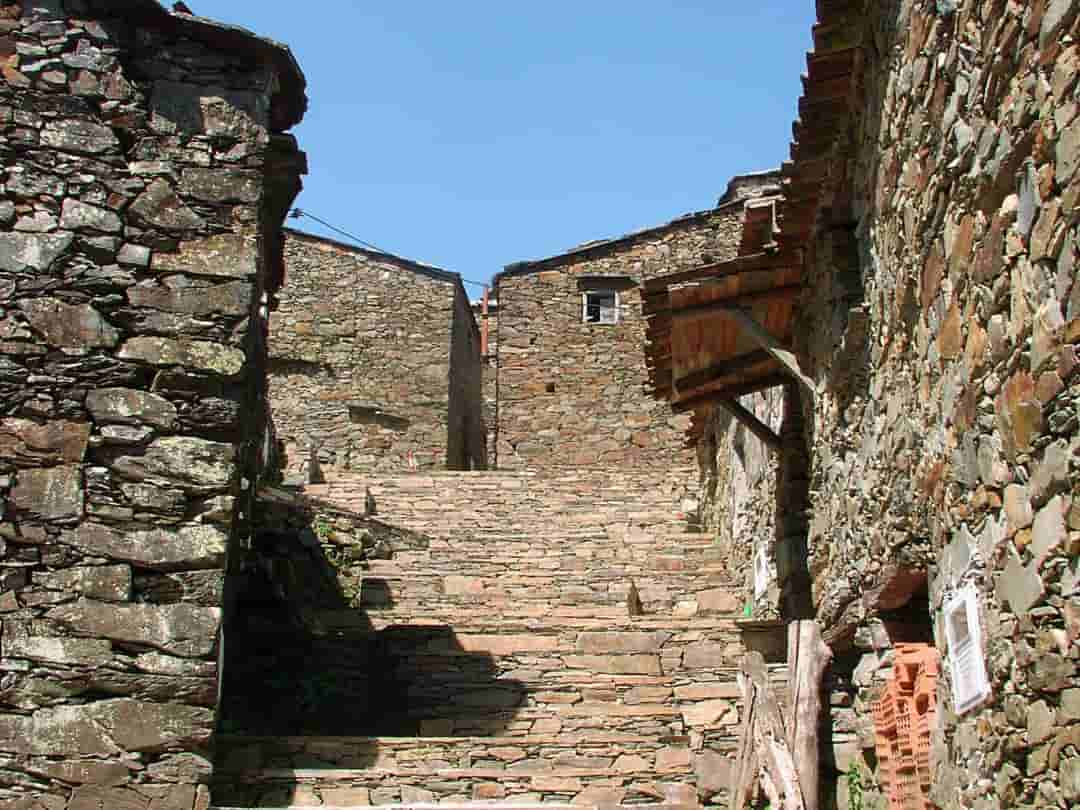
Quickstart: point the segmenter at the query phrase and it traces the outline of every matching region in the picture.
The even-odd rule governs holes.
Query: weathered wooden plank
[[[787,810],[806,810],[803,796],[793,756],[787,742],[787,737],[778,702],[769,685],[767,668],[763,656],[755,651],[744,656],[741,669],[754,685],[755,699],[759,707],[754,728],[755,744],[777,791],[773,806]]]
[[[813,381],[803,373],[794,354],[789,350],[775,337],[763,327],[746,311],[739,309],[730,309],[727,314],[735,320],[749,337],[756,342],[786,368],[789,372],[812,396],[816,396],[816,387]]]
[[[779,436],[747,409],[733,399],[718,400],[718,405],[727,410],[748,430],[774,451],[779,451],[781,445]]]
[[[740,671],[737,675],[737,681],[742,696],[743,716],[739,737],[739,744],[735,768],[732,772],[732,780],[729,798],[729,810],[744,810],[752,802],[755,785],[759,770],[759,760],[754,742],[753,728],[755,719],[756,701],[755,689],[751,680]]]
[[[762,290],[698,304],[693,304],[677,308],[670,311],[673,317],[680,318],[692,315],[697,316],[713,312],[724,313],[741,306],[773,300],[794,298],[803,288],[801,282]]]
[[[832,658],[832,650],[824,643],[819,623],[810,619],[790,623],[788,627],[788,657],[791,688],[788,729],[788,743],[793,753],[806,810],[818,810],[820,797],[819,723],[822,710],[822,677]]]
[[[753,379],[742,384],[722,387],[710,391],[706,391],[684,400],[678,400],[672,403],[672,410],[676,413],[682,413],[696,408],[708,403],[713,403],[725,399],[734,399],[747,394],[756,393],[789,382],[790,378],[785,374],[771,374]]]
[[[683,376],[674,382],[675,388],[681,392],[688,392],[722,378],[739,372],[769,360],[772,356],[762,348],[729,358]]]
[[[673,285],[710,277],[736,274],[750,271],[786,267],[802,267],[802,253],[797,250],[783,251],[752,254],[727,261],[706,265],[689,270],[657,277],[646,281],[643,286],[647,298],[662,291],[666,293],[667,288]]]

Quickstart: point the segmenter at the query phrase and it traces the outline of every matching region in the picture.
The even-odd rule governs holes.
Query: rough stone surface
[[[117,355],[122,359],[140,361],[156,366],[183,366],[194,370],[209,371],[228,376],[237,375],[244,367],[246,357],[241,349],[203,340],[175,339],[147,336],[127,339]]]
[[[285,248],[288,281],[271,321],[270,392],[276,431],[285,445],[286,477],[313,480],[339,470],[482,469],[487,466],[486,430],[482,417],[480,336],[458,275],[389,255],[370,252],[289,231]]]
[[[85,499],[82,483],[82,475],[80,466],[65,465],[41,469],[24,469],[19,472],[16,483],[11,492],[11,499],[16,511],[26,518],[33,520],[68,522],[82,517]]]
[[[639,283],[655,276],[735,257],[740,240],[744,200],[779,182],[774,174],[743,178],[745,187],[726,195],[717,207],[621,239],[587,244],[560,256],[508,266],[494,281],[498,307],[498,400],[496,457],[499,468],[535,468],[595,464],[690,465],[694,457],[681,448],[690,417],[678,416],[646,395],[647,376],[643,354],[645,324],[641,314]],[[599,289],[617,294],[617,322],[593,323],[585,321],[583,296]]]
[[[100,389],[87,393],[86,406],[96,424],[146,424],[166,431],[175,429],[177,422],[177,409],[170,401],[157,395],[134,389],[115,388],[111,389]]]
[[[215,235],[208,238],[192,242],[182,241],[176,252],[156,252],[150,264],[155,271],[174,273],[183,273],[187,276],[204,276],[249,279],[258,272],[257,245],[254,235],[245,233]],[[180,276],[179,281],[191,281]]]
[[[1072,0],[1016,4],[982,0],[940,4],[898,0],[865,4],[856,13],[819,6],[821,24],[844,35],[859,55],[844,78],[858,87],[832,121],[801,119],[796,152],[810,142],[832,150],[823,198],[829,212],[788,247],[810,251],[792,326],[795,353],[816,394],[797,405],[806,427],[795,436],[806,451],[777,461],[723,414],[702,415],[714,424],[698,445],[707,480],[706,521],[726,540],[754,615],[783,609],[771,579],[810,578],[810,608],[836,650],[850,657],[833,675],[849,684],[855,699],[848,717],[833,715],[834,729],[849,722],[871,746],[875,732],[870,707],[883,686],[882,660],[917,627],[944,655],[927,784],[942,808],[1068,806],[1065,784],[1076,777],[1068,758],[1078,721],[1058,705],[1058,695],[1077,688],[1076,528],[1069,523],[1076,496],[1078,432],[1076,232],[1080,130],[1076,113],[1078,4]],[[957,716],[943,607],[967,587],[976,591],[982,646],[974,653],[985,667],[992,694],[963,716]],[[781,434],[788,416],[778,391],[770,409],[767,394],[742,399],[744,405]],[[884,804],[889,774],[861,754],[855,761],[875,774],[862,806]],[[784,478],[802,483],[807,503],[793,502]],[[763,550],[764,590],[754,589],[754,561]],[[792,188],[811,182],[798,165],[794,160]],[[895,571],[909,571],[909,586],[901,587]]]
[[[156,180],[131,204],[131,213],[137,223],[147,227],[158,227],[166,230],[178,232],[200,230],[206,223],[193,209],[186,205],[165,180]]]
[[[71,306],[55,299],[43,298],[34,300],[22,300],[18,304],[32,329],[41,334],[48,345],[63,348],[112,348],[118,343],[120,333],[95,309],[89,305]]]
[[[0,5],[0,459],[0,807],[26,810],[208,810],[210,741],[216,697],[226,549],[250,530],[251,514],[237,506],[267,471],[269,438],[265,380],[267,314],[256,303],[271,299],[285,276],[280,254],[282,219],[298,189],[305,162],[292,136],[272,130],[271,121],[293,122],[304,105],[302,81],[285,49],[241,30],[171,13],[146,0],[120,4],[29,0]]]
[[[64,201],[60,222],[60,228],[75,231],[86,230],[110,233],[118,233],[122,228],[122,221],[119,215],[109,210],[77,201],[69,198]]]
[[[187,492],[206,493],[225,490],[229,487],[236,469],[234,449],[229,445],[191,437],[176,436],[158,439],[153,442],[139,455],[121,456],[113,462],[114,469],[123,476],[137,480],[154,479],[169,480]]]
[[[74,240],[74,234],[69,233],[44,235],[9,232],[0,234],[0,270],[16,273],[24,273],[46,271],[69,249]]]
[[[210,655],[214,648],[221,617],[220,609],[184,604],[150,605],[142,604],[116,605],[83,598],[72,604],[52,609],[47,616],[51,619],[69,626],[73,632],[151,647],[186,658],[196,658]]]
[[[76,529],[60,536],[61,541],[75,547],[92,556],[126,561],[148,568],[163,570],[186,570],[220,567],[224,560],[227,536],[220,528],[209,525],[184,526],[177,530],[153,529],[118,531],[97,523],[85,522]]]
[[[88,445],[92,429],[91,424],[57,420],[41,423],[26,419],[11,418],[0,420],[0,458],[4,458],[3,464],[14,464],[18,466],[44,465],[60,463],[77,463],[82,461]]]

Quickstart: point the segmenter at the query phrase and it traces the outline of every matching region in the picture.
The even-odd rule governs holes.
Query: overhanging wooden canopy
[[[794,252],[778,251],[753,255],[646,282],[642,306],[647,322],[646,360],[654,395],[668,400],[678,411],[697,406],[704,401],[729,398],[781,383],[785,374],[799,374],[782,355],[790,345],[794,308],[801,287],[802,273],[800,256]]]
[[[795,380],[812,393],[814,384],[803,374],[791,349],[807,268],[812,261],[816,234],[823,225],[849,224],[851,204],[848,140],[850,117],[860,63],[858,36],[859,4],[852,0],[817,0],[818,22],[814,28],[815,50],[809,54],[789,161],[782,166],[782,194],[778,197],[748,201],[738,258],[648,280],[643,287],[643,313],[647,320],[645,352],[650,384],[655,397],[669,401],[676,412],[695,412],[689,436],[691,442],[701,437],[704,411],[716,406],[725,407],[762,440],[772,445],[779,439],[735,401],[741,396]]]

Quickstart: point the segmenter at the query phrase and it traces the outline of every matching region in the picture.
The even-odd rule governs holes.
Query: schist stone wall
[[[297,190],[304,162],[292,136],[279,134],[299,121],[305,107],[304,80],[287,49],[243,31],[167,12],[150,0],[71,2],[0,2],[0,159],[0,504],[0,806],[18,808],[136,807],[184,810],[207,806],[208,754],[216,701],[226,555],[248,535],[249,502],[260,466],[265,356],[264,298],[281,283],[280,223]]]
[[[588,244],[562,255],[538,261],[511,265],[495,278],[498,298],[498,412],[497,453],[499,468],[548,467],[600,464],[675,466],[693,465],[693,453],[684,447],[689,416],[678,416],[646,394],[646,369],[641,350],[645,327],[637,284],[649,278],[735,257],[739,246],[745,199],[776,188],[777,175],[765,173],[736,178],[716,208],[682,217],[670,223],[613,240]],[[600,293],[617,295],[617,314],[606,323],[587,322],[584,311],[586,295]]]
[[[931,566],[929,605],[937,647],[949,654],[941,609],[967,585],[978,592],[982,643],[993,696],[981,707],[959,717],[953,712],[956,672],[947,665],[933,752],[935,768],[931,797],[941,808],[1038,805],[1064,807],[1080,802],[1080,603],[1079,376],[1080,286],[1076,282],[1076,207],[1080,192],[1080,120],[1077,116],[1077,0],[1024,3],[983,0],[933,4],[908,0],[878,3],[867,21],[867,79],[855,136],[856,217],[859,278],[821,256],[805,311],[820,314],[807,330],[804,350],[822,392],[813,425],[815,507],[810,538],[821,615],[832,624],[860,609],[858,597],[890,584],[891,570]],[[844,304],[846,317],[827,321],[822,299]]]
[[[851,220],[823,229],[795,330],[802,367],[817,383],[816,403],[806,407],[811,468],[810,566],[818,615],[838,651],[853,649],[858,725],[864,750],[875,742],[869,701],[880,692],[898,641],[932,641],[944,656],[931,753],[931,800],[941,808],[1074,807],[1080,800],[1080,516],[1080,289],[1076,272],[1080,186],[1080,118],[1077,114],[1080,20],[1077,0],[1039,2],[882,0],[869,3],[861,21],[863,65],[850,143],[840,145],[855,193]],[[975,659],[985,666],[991,695],[963,715],[955,711],[958,686],[976,681],[958,671],[945,626],[945,607],[970,587],[978,609]],[[770,537],[769,473],[752,492],[760,506],[755,520]],[[739,451],[719,444],[720,467],[735,465]],[[884,777],[870,754],[858,767],[880,783]],[[874,801],[875,783],[864,780],[866,801]]]
[[[702,484],[701,517],[703,527],[714,533],[719,551],[725,560],[733,580],[745,586],[754,619],[775,618],[779,605],[774,559],[770,553],[775,541],[777,498],[776,480],[778,468],[777,454],[752,434],[726,410],[717,408],[701,416],[705,424],[703,435],[697,446]],[[739,403],[779,435],[783,421],[784,404],[783,386],[739,398]],[[763,563],[755,570],[755,555],[764,552]]]
[[[290,230],[286,240],[287,281],[271,320],[270,394],[276,432],[285,449],[285,477],[315,480],[334,469],[401,471],[420,468],[481,469],[487,464],[481,383],[480,335],[459,275],[390,255],[361,249]]]

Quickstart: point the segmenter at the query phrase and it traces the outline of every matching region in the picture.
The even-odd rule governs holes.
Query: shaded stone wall
[[[800,361],[817,384],[816,402],[803,402],[811,470],[809,557],[816,610],[837,653],[833,676],[849,692],[852,711],[833,701],[833,733],[856,732],[860,745],[836,748],[835,768],[859,776],[864,807],[883,800],[871,707],[889,674],[898,642],[933,642],[944,656],[930,756],[932,801],[942,808],[1069,807],[1080,801],[1080,495],[1078,491],[1080,287],[1076,282],[1076,204],[1080,191],[1080,119],[1077,115],[1079,4],[1073,0],[1038,2],[877,0],[868,4],[853,42],[861,42],[862,70],[853,80],[856,116],[837,153],[852,156],[838,187],[852,190],[852,205],[822,212],[814,260],[795,330]],[[750,457],[726,417],[716,416],[699,449],[708,474],[707,515],[721,538],[736,537],[734,567],[750,568],[750,540],[774,543],[777,510],[788,507],[777,490],[775,458]],[[978,595],[981,651],[993,694],[981,705],[958,716],[944,605],[970,585]],[[742,401],[775,427],[781,401],[778,391],[771,408],[764,399]],[[841,781],[840,804],[851,797]]]
[[[486,441],[487,463],[490,469],[498,466],[496,451],[497,446],[498,376],[497,372],[498,350],[498,304],[495,296],[489,295],[487,315],[484,314],[482,300],[472,302],[473,314],[482,334],[486,336],[486,351],[481,355],[482,371],[483,419],[486,430]]]
[[[454,291],[454,307],[450,341],[449,395],[447,414],[447,449],[446,468],[460,470],[487,469],[487,432],[485,420],[484,360],[481,355],[481,336],[469,300],[462,285],[458,285]]]
[[[303,78],[286,49],[235,29],[168,14],[153,2],[29,2],[0,5],[4,84],[0,86],[0,148],[5,182],[0,191],[0,585],[0,803],[7,807],[206,807],[227,552],[248,533],[249,502],[262,454],[263,297],[280,283],[278,227],[298,187],[304,161],[291,137],[275,134],[297,122],[304,111]]]
[[[775,182],[773,175],[743,177],[716,209],[688,216],[664,226],[541,261],[510,266],[496,278],[499,305],[497,462],[501,468],[540,467],[623,463],[664,466],[693,464],[693,453],[684,448],[689,416],[675,416],[667,405],[653,400],[646,390],[647,373],[641,351],[645,329],[638,286],[645,279],[735,257],[741,236],[744,198]],[[583,323],[582,291],[608,286],[619,291],[619,316],[615,324]]]
[[[945,657],[931,757],[933,801],[941,807],[1075,806],[1080,799],[1080,645],[1080,505],[1077,488],[1080,298],[1075,269],[1080,118],[1076,117],[1078,2],[954,2],[871,2],[863,33],[865,65],[850,144],[853,215],[825,221],[803,311],[801,354],[820,391],[812,416],[813,500],[810,561],[819,613],[839,644],[851,641],[865,653],[855,672],[865,733],[870,729],[867,699],[877,691],[897,641],[933,639]],[[968,585],[978,592],[983,657],[994,694],[984,705],[958,717],[953,702],[957,675],[949,659],[942,607]]]
[[[470,447],[479,455],[474,439],[478,431],[482,446],[479,337],[458,275],[385,254],[360,249],[289,230],[286,242],[287,282],[271,322],[270,392],[276,431],[285,448],[287,477],[312,476],[310,465],[330,469],[396,470],[463,465]],[[448,428],[451,418],[460,435]]]
[[[718,407],[705,416],[706,428],[697,448],[703,483],[702,520],[704,527],[713,532],[733,580],[745,587],[746,599],[752,606],[752,617],[756,619],[776,616],[779,606],[773,547],[775,538],[777,454],[752,434],[724,409]],[[779,435],[784,403],[782,388],[778,387],[761,393],[740,397],[740,403]],[[766,555],[768,572],[760,593],[755,587],[753,561],[760,551]]]

